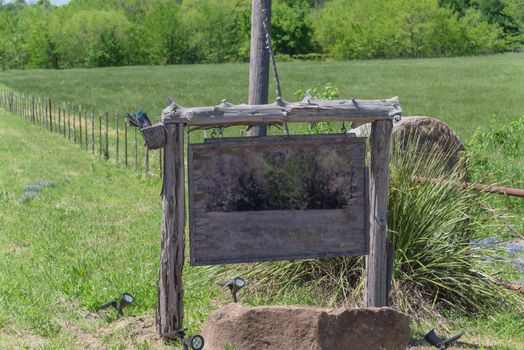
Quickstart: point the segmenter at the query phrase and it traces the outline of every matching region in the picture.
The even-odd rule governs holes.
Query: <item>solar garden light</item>
[[[236,297],[237,292],[241,289],[246,286],[246,281],[240,277],[236,277],[236,278],[232,280],[226,281],[217,282],[218,285],[225,288],[229,288],[230,291],[234,302],[237,303],[237,295]]]
[[[183,328],[177,332],[178,337],[181,341],[185,350],[199,350],[203,349],[204,345],[204,339],[201,335],[197,335],[191,336],[186,339],[186,330]]]
[[[440,350],[445,350],[448,345],[457,340],[464,335],[464,332],[458,334],[454,336],[450,337],[446,339],[442,339],[436,335],[435,331],[431,329],[431,331],[427,333],[424,337],[425,340],[432,345],[436,347]]]
[[[118,302],[116,299],[104,304],[97,308],[97,311],[111,307],[115,308],[118,313],[119,317],[124,315],[122,309],[129,305],[133,303],[135,299],[131,294],[127,293],[123,293],[123,294],[120,300]]]

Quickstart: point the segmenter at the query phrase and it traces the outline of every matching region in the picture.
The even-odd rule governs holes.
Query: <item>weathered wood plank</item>
[[[191,263],[196,265],[355,255],[367,254],[368,233],[367,170],[365,163],[365,139],[348,134],[334,135],[319,135],[222,139],[208,139],[205,144],[190,145],[188,159]]]
[[[185,108],[174,103],[164,109],[162,120],[163,124],[180,123],[191,126],[207,127],[237,125],[250,125],[281,124],[287,122],[352,121],[356,123],[365,123],[380,120],[390,120],[395,116],[401,114],[401,109],[397,97],[385,100],[317,100],[307,96],[301,102],[264,105],[233,105],[224,100],[220,105],[207,107]]]
[[[387,305],[387,210],[389,175],[389,168],[391,144],[392,121],[377,121],[372,124],[370,141],[371,149],[370,182],[370,252],[366,259],[366,304],[370,307],[381,307]]]
[[[364,213],[364,208],[355,203],[350,208],[329,210],[278,210],[233,212],[214,212],[204,213],[193,221],[193,233],[191,237],[191,265],[204,265],[296,259],[318,258],[366,254],[365,246],[366,232],[359,217]]]
[[[178,330],[182,328],[183,322],[183,302],[182,274],[184,259],[185,200],[184,179],[184,127],[180,125],[171,125],[167,127],[164,163],[163,212],[163,225],[161,233],[161,250],[158,285],[157,326],[160,336],[164,338],[176,338]]]

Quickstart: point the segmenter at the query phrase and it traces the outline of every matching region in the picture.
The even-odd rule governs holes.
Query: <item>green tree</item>
[[[182,18],[182,22],[188,30],[189,34],[188,40],[197,60],[204,62],[213,62],[217,63],[246,60],[249,56],[249,35],[251,2],[247,0],[221,0],[217,1],[205,0],[189,0],[183,2],[182,10],[184,14]]]
[[[76,67],[81,66],[94,67],[100,64],[107,65],[120,64],[124,62],[126,47],[126,34],[130,29],[131,25],[125,16],[115,11],[97,10],[85,10],[72,12],[70,8],[54,16],[52,24],[53,41],[57,43],[56,51],[59,53],[61,67]]]
[[[271,35],[275,50],[278,53],[292,55],[307,53],[313,51],[312,34],[312,28],[307,19],[311,9],[306,1],[290,3],[284,2],[278,2],[273,5],[271,25]]]

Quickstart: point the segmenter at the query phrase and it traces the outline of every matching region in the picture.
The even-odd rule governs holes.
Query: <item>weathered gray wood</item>
[[[163,111],[162,120],[163,124],[180,123],[191,126],[210,127],[237,125],[248,125],[281,124],[287,122],[311,122],[334,121],[352,121],[356,123],[366,123],[381,120],[390,120],[402,112],[397,97],[385,100],[317,100],[307,96],[301,102],[264,105],[233,105],[224,100],[220,105],[207,107],[185,108],[173,103]]]
[[[264,30],[264,20],[267,15],[268,31],[271,23],[271,0],[253,0],[252,5],[251,28],[249,89],[248,104],[253,105],[268,104],[269,73],[269,52],[267,48]],[[248,136],[265,136],[267,132],[267,126],[253,126],[248,132]]]
[[[371,153],[370,176],[370,251],[366,261],[366,304],[370,307],[381,307],[387,305],[387,210],[389,175],[389,168],[391,144],[392,120],[386,120],[384,121],[377,121],[372,124],[370,140]]]
[[[184,127],[180,125],[170,125],[167,129],[164,163],[163,214],[163,225],[161,233],[161,250],[158,285],[157,326],[160,336],[164,338],[176,338],[178,330],[182,328],[183,322],[183,303],[182,272],[184,260],[185,199],[184,182]]]
[[[208,139],[205,144],[190,144],[188,160],[190,211],[190,234],[191,264],[198,265],[292,259],[299,258],[313,258],[367,254],[368,232],[368,209],[367,170],[365,164],[365,139],[351,134],[334,135],[304,135],[298,136],[219,139]],[[322,171],[329,171],[333,176],[329,181],[335,191],[340,191],[347,202],[343,207],[328,207],[324,209],[289,210],[285,208],[262,210],[231,211],[214,203],[223,203],[222,197],[235,196],[238,179],[244,174],[245,169],[255,169],[257,176],[264,178],[264,170],[270,165],[264,160],[287,157],[291,154],[300,155],[296,159],[309,159],[316,163]],[[294,162],[292,176],[300,163]],[[306,153],[314,154],[313,158],[303,158]],[[314,175],[320,174],[318,169]]]
[[[393,242],[388,238],[387,241],[387,263],[386,286],[386,290],[387,306],[391,306],[389,304],[389,298],[391,290],[392,284],[394,266],[395,254],[395,246]]]

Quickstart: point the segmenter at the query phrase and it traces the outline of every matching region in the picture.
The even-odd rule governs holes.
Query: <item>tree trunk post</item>
[[[267,26],[269,31],[271,20],[271,0],[253,0],[252,5],[251,30],[250,59],[249,93],[248,104],[268,104],[269,61],[269,52],[266,46],[266,40],[263,23],[265,17],[267,14]],[[267,132],[267,126],[253,126],[248,132],[248,136],[265,136]]]
[[[183,302],[182,273],[184,261],[185,227],[185,200],[184,167],[184,124],[166,126],[167,132],[164,161],[163,214],[163,224],[161,234],[161,253],[159,271],[159,278],[157,286],[158,295],[157,312],[157,328],[160,336],[166,339],[176,338],[177,332],[183,325]]]
[[[370,195],[370,249],[369,254],[366,258],[366,305],[369,307],[382,307],[387,305],[387,248],[388,244],[387,231],[387,210],[389,175],[389,169],[391,145],[392,124],[392,120],[373,121],[370,140],[371,155],[369,197]]]

